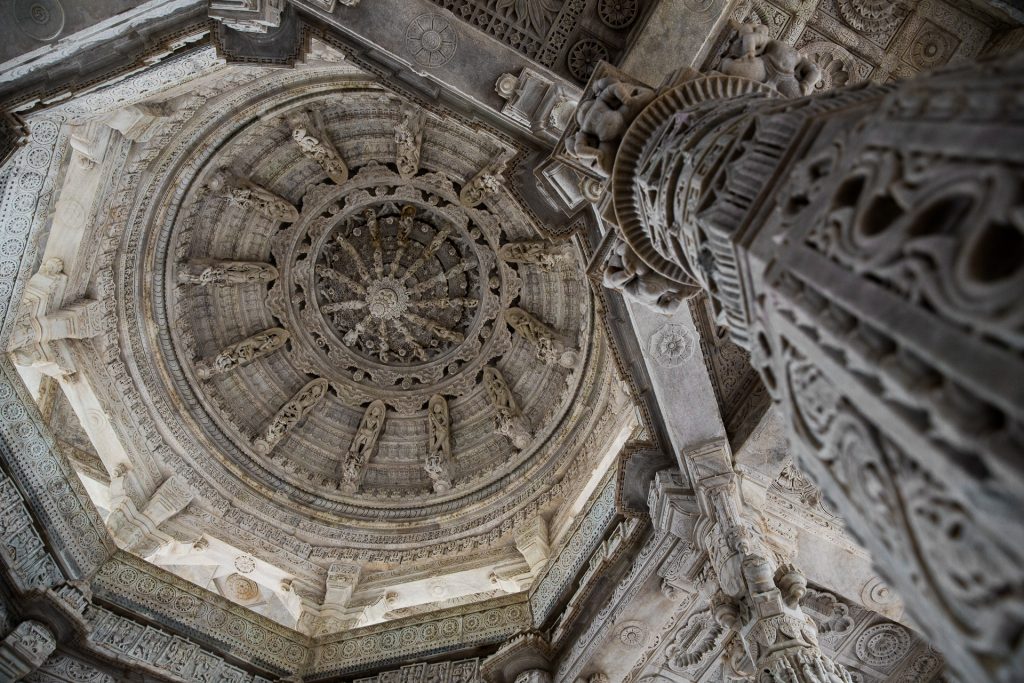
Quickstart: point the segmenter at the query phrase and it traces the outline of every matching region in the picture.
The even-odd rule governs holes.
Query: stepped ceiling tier
[[[416,575],[416,562],[441,563],[452,571],[505,562],[511,574],[530,575],[520,534],[529,523],[550,522],[552,537],[565,532],[637,420],[601,328],[596,325],[593,296],[576,246],[542,241],[534,214],[502,182],[503,167],[515,164],[523,150],[495,133],[405,101],[348,68],[299,70],[274,80],[224,71],[199,103],[182,95],[149,142],[135,142],[109,210],[127,220],[124,234],[112,234],[98,262],[98,286],[118,324],[105,343],[112,374],[131,407],[114,421],[145,434],[145,446],[133,451],[126,487],[147,490],[176,475],[195,498],[165,526],[181,544],[203,537],[222,539],[293,576],[319,600],[328,570],[343,562],[372,584],[371,572],[385,570],[393,583]]]

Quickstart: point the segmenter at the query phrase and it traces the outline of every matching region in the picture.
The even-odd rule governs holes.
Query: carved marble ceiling
[[[75,364],[125,448],[98,451],[111,481],[102,504],[116,508],[108,521],[122,546],[244,605],[293,593],[314,604],[330,602],[331,581],[346,572],[356,614],[366,623],[522,590],[547,556],[548,543],[566,532],[637,419],[599,324],[581,256],[573,245],[545,242],[530,209],[504,184],[503,171],[523,151],[511,140],[435,107],[424,107],[393,94],[353,67],[326,59],[288,73],[220,66],[199,81],[131,106],[144,119],[99,168],[76,166],[73,173],[109,172],[108,187],[91,231],[103,240],[86,240],[61,272],[98,299],[99,335],[75,350]],[[157,499],[169,510],[156,537],[140,538],[118,495],[148,516]],[[249,556],[269,586],[268,594],[247,578],[214,568],[212,557]],[[453,576],[451,591],[421,586],[424,565]],[[80,146],[88,147],[90,111],[78,112]]]

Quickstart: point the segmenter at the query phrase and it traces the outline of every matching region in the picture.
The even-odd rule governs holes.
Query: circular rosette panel
[[[300,219],[277,236],[271,250],[283,273],[269,294],[271,311],[295,336],[294,354],[304,371],[328,378],[341,397],[354,406],[381,398],[390,408],[406,414],[424,408],[431,395],[461,396],[474,387],[484,364],[509,350],[508,328],[495,322],[519,283],[512,269],[500,267],[496,252],[498,236],[494,221],[478,222],[481,211],[461,208],[453,183],[434,173],[406,180],[382,165],[363,166],[345,186],[320,185],[307,192]]]

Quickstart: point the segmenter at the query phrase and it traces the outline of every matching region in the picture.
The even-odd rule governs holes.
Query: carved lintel
[[[357,491],[365,473],[365,467],[375,451],[379,437],[383,429],[386,416],[386,407],[382,400],[375,400],[367,408],[345,456],[341,464],[341,474],[338,489],[350,493]]]
[[[561,335],[557,334],[530,314],[519,308],[509,308],[504,313],[505,321],[521,336],[533,346],[536,357],[544,363],[556,363],[564,367],[571,369],[576,366],[578,355],[577,351],[569,346]]]
[[[340,185],[347,181],[349,174],[347,166],[325,131],[318,113],[314,112],[308,115],[308,120],[304,122],[298,121],[293,123],[292,137],[304,155],[319,165],[333,182]]]
[[[475,207],[495,195],[500,191],[503,180],[502,175],[505,169],[506,163],[503,158],[486,167],[465,183],[460,192],[460,203],[467,208]]]
[[[50,628],[38,621],[27,620],[20,623],[0,644],[0,680],[9,681],[20,680],[41,666],[56,648],[56,637]]]
[[[402,108],[402,118],[395,131],[396,153],[396,163],[400,174],[403,178],[408,179],[416,175],[419,169],[423,132],[425,121],[425,113],[420,109],[411,105],[407,105]]]
[[[318,378],[310,382],[297,392],[294,397],[281,408],[265,429],[263,435],[254,441],[254,450],[261,455],[269,453],[280,440],[289,432],[299,425],[305,418],[326,396],[329,384],[326,379]]]
[[[196,373],[202,379],[206,380],[218,374],[222,374],[251,363],[259,358],[266,356],[283,347],[290,336],[287,330],[280,328],[270,328],[229,346],[212,359],[207,361],[200,361],[196,366]]]
[[[274,219],[285,222],[293,222],[299,219],[299,213],[297,208],[287,200],[247,179],[239,177],[225,169],[220,169],[212,175],[208,183],[210,189],[221,194],[235,204],[247,210],[257,211]]]
[[[519,449],[525,448],[532,436],[511,392],[499,370],[492,367],[485,367],[483,373],[483,381],[488,398],[496,412],[496,431],[510,439],[515,447]]]
[[[268,263],[241,261],[217,260],[194,260],[180,266],[177,275],[178,282],[200,286],[227,286],[251,283],[266,283],[274,281],[278,276],[278,271],[274,266]]]
[[[441,395],[433,395],[428,402],[429,440],[428,454],[425,465],[425,469],[432,482],[435,493],[442,493],[450,490],[453,484],[451,473],[451,430],[450,417],[446,400]]]

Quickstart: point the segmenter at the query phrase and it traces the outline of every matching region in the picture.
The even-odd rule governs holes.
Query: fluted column
[[[1024,438],[1024,298],[1024,122],[1015,103],[1024,82],[1024,57],[1020,54],[981,64],[961,66],[899,84],[863,85],[795,100],[783,99],[773,86],[731,76],[685,72],[657,92],[605,67],[595,75],[567,137],[583,168],[606,183],[619,238],[656,277],[682,288],[699,287],[709,292],[718,320],[750,355],[785,417],[798,462],[844,517],[851,532],[871,551],[880,572],[906,600],[908,611],[965,681],[1011,681],[1024,656],[1018,635],[1024,627],[1024,527],[1017,522],[1024,508]],[[748,586],[770,588],[768,569],[752,566]]]

